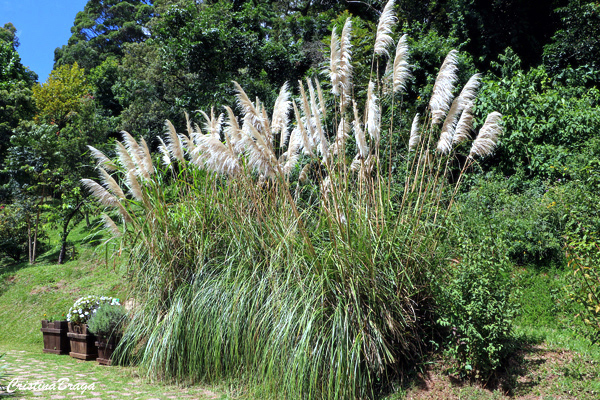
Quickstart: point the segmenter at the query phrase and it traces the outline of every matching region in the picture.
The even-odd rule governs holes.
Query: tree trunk
[[[31,223],[29,215],[27,214],[26,220],[27,220],[28,241],[28,258],[29,264],[32,264],[32,246],[31,227]]]
[[[37,207],[37,212],[35,224],[34,229],[34,233],[32,249],[30,261],[30,264],[34,264],[36,260],[37,236],[38,237],[39,226],[41,210],[41,204],[43,203],[44,197],[44,192]]]
[[[73,210],[72,212],[67,215],[63,224],[63,231],[61,237],[62,240],[60,252],[59,253],[58,264],[63,264],[65,260],[67,243],[67,238],[70,231],[68,227],[71,220],[76,214],[79,210],[83,204],[81,201]]]

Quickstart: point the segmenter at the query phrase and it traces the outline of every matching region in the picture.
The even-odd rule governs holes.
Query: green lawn
[[[69,239],[76,244],[69,249],[70,253],[75,252],[76,257],[62,265],[55,264],[59,248],[58,237],[51,232],[45,253],[40,254],[35,265],[29,265],[26,260],[16,264],[9,259],[0,260],[0,319],[2,326],[0,333],[0,368],[4,366],[9,375],[1,382],[5,385],[17,378],[22,382],[39,382],[50,384],[64,378],[88,384],[96,383],[93,390],[86,391],[83,396],[93,398],[181,398],[199,399],[224,398],[219,392],[199,386],[167,385],[146,380],[139,376],[136,368],[99,366],[96,362],[84,362],[65,355],[60,356],[42,353],[43,344],[40,321],[46,316],[66,314],[76,299],[89,294],[104,295],[126,300],[126,279],[121,270],[126,257],[119,257],[119,250],[112,245],[96,246],[105,240],[91,228],[82,223],[73,231]],[[58,395],[74,396],[82,394],[67,390],[55,391],[36,391],[26,390],[17,392],[17,398],[49,399]]]

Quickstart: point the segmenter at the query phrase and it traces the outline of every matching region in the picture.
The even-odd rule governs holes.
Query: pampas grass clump
[[[382,132],[392,128],[389,120],[382,120],[382,96],[394,96],[405,87],[409,72],[407,36],[400,36],[393,61],[393,90],[385,94],[380,79],[371,76],[366,101],[353,98],[351,54],[351,19],[347,20],[340,36],[332,32],[328,72],[337,109],[328,109],[323,88],[317,79],[298,83],[299,98],[292,98],[289,84],[283,85],[271,113],[259,99],[252,102],[241,86],[234,82],[240,115],[227,106],[222,114],[204,113],[203,128],[189,121],[184,134],[167,121],[166,134],[159,147],[160,162],[153,161],[146,144],[124,133],[124,144],[117,143],[118,160],[113,161],[94,148],[103,185],[87,179],[83,182],[109,211],[103,216],[107,229],[130,248],[132,262],[129,271],[132,293],[139,305],[116,354],[117,361],[139,364],[149,377],[189,382],[233,381],[253,398],[370,398],[389,388],[407,366],[422,354],[426,334],[422,326],[430,312],[432,280],[440,275],[442,255],[438,245],[445,221],[438,221],[438,212],[451,204],[444,195],[448,166],[460,143],[469,139],[473,130],[472,104],[479,78],[474,77],[452,104],[456,77],[456,51],[452,51],[441,66],[428,111],[415,117],[409,133],[391,132],[406,139],[405,176],[382,168]],[[500,114],[491,113],[472,146],[469,160],[491,154],[500,134]],[[378,57],[387,57],[395,20],[392,0],[383,11],[374,49]]]

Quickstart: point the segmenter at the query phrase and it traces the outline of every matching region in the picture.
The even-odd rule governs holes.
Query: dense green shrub
[[[491,165],[506,176],[515,174],[518,170],[523,170],[528,178],[554,179],[560,178],[563,170],[571,164],[600,130],[600,91],[596,88],[587,88],[583,83],[575,86],[563,83],[559,78],[551,77],[542,67],[534,68],[528,71],[521,71],[519,59],[509,50],[496,65],[498,77],[488,76],[483,83],[477,107],[483,115],[493,109],[497,109],[504,115],[505,133],[496,156],[488,161],[486,165]],[[585,75],[583,69],[578,75]]]
[[[457,207],[460,211],[462,222],[462,228],[467,235],[473,239],[487,235],[491,233],[505,243],[504,249],[512,262],[519,265],[532,264],[547,268],[551,264],[561,265],[564,257],[562,251],[563,241],[562,237],[566,221],[560,199],[553,187],[544,182],[533,180],[524,185],[522,176],[518,174],[509,178],[491,174],[486,179],[482,177],[474,179],[470,190],[459,197]]]
[[[16,207],[0,205],[0,255],[4,255],[9,257],[18,263],[23,255],[27,254],[28,241],[27,226],[24,213],[20,208]]]
[[[126,312],[121,305],[110,304],[106,304],[100,306],[89,320],[87,323],[89,331],[100,337],[109,337],[113,335],[121,336],[126,316]]]
[[[583,67],[596,72],[593,81],[597,87],[600,83],[600,64],[597,56],[600,51],[600,45],[598,39],[600,32],[600,5],[597,1],[571,0],[567,5],[556,10],[561,17],[562,27],[555,32],[551,42],[544,47],[544,63],[552,74],[558,74],[570,67],[574,68]]]
[[[567,288],[569,298],[580,305],[578,315],[591,330],[590,336],[593,342],[600,342],[600,239],[597,231],[595,232],[587,232],[582,236],[573,236],[567,245],[567,256],[573,272],[571,283]]]
[[[457,369],[460,373],[478,378],[487,379],[500,365],[511,349],[512,327],[518,308],[515,298],[514,281],[511,274],[512,270],[502,241],[493,237],[490,230],[487,235],[475,239],[459,232],[457,239],[459,243],[458,250],[448,269],[448,278],[442,280],[439,289],[439,324],[448,330],[446,349],[457,361]]]

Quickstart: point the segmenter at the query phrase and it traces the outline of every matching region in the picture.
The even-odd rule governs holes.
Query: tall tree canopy
[[[288,16],[279,12],[275,2],[235,2],[223,0],[208,4],[188,0],[159,4],[160,15],[155,16],[149,24],[151,36],[145,42],[126,44],[126,53],[121,62],[119,78],[112,88],[123,107],[122,128],[134,132],[161,132],[164,120],[169,119],[182,122],[183,111],[208,110],[213,106],[220,112],[222,105],[235,103],[231,81],[235,80],[244,86],[251,96],[258,96],[268,103],[274,100],[280,86],[286,81],[294,82],[302,78],[306,71],[321,61],[322,53],[315,51],[326,31],[329,21],[326,17],[303,17],[294,11]]]
[[[72,35],[67,45],[55,50],[55,61],[57,65],[78,63],[81,67],[88,71],[99,65],[110,56],[123,56],[123,44],[142,42],[147,38],[147,31],[145,26],[153,15],[152,0],[89,0],[83,11],[77,13],[74,24],[71,29]]]
[[[31,88],[37,78],[36,74],[24,67],[17,51],[18,41],[15,36],[16,28],[10,22],[0,29],[0,171],[4,169],[4,161],[7,150],[10,146],[10,138],[14,130],[21,121],[29,119],[33,116],[35,110]],[[6,182],[6,176],[0,172],[0,186]],[[0,198],[4,197],[3,192],[0,192]]]
[[[77,62],[72,65],[63,65],[52,71],[46,83],[33,86],[33,94],[40,113],[35,117],[39,121],[57,125],[60,129],[65,126],[69,117],[81,109],[85,96],[89,94],[91,88],[86,79],[84,70],[78,67]]]

